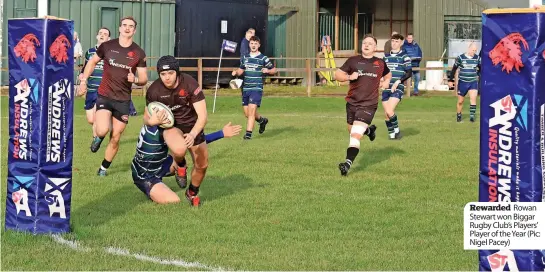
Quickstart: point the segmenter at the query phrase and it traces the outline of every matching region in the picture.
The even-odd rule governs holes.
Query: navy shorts
[[[458,81],[458,95],[461,96],[465,97],[469,90],[478,90],[479,84],[479,82],[477,81],[470,82]]]
[[[153,186],[159,183],[162,183],[162,178],[170,175],[170,169],[174,161],[172,156],[168,155],[167,159],[164,161],[160,170],[152,175],[148,178],[143,178],[138,176],[137,172],[141,172],[133,168],[137,166],[133,161],[132,168],[132,174],[134,183],[138,189],[139,189],[150,198],[150,192]]]
[[[394,92],[392,92],[389,90],[384,90],[382,93],[382,101],[384,102],[388,101],[391,97],[397,98],[401,101],[404,95],[404,92],[398,89]]]
[[[98,93],[97,91],[89,92],[89,90],[86,94],[84,110],[92,110],[95,105],[98,97]]]
[[[263,92],[261,91],[243,91],[242,94],[242,104],[243,106],[247,106],[250,104],[256,104],[259,108],[261,103]]]

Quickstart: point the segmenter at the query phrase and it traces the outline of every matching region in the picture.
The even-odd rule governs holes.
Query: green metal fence
[[[354,50],[354,38],[355,16],[339,16],[339,43],[338,50]],[[335,15],[328,14],[324,13],[319,13],[319,30],[320,38],[328,34],[331,38],[331,44],[332,48],[335,48]]]

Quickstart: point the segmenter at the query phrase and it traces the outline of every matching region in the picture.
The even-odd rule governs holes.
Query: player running
[[[244,74],[244,80],[242,90],[242,104],[245,115],[247,119],[247,125],[246,132],[243,139],[247,140],[251,140],[254,125],[254,121],[256,121],[260,124],[259,133],[262,134],[265,130],[269,120],[258,113],[257,108],[260,107],[263,93],[263,75],[268,74],[272,75],[276,73],[276,69],[268,57],[262,54],[259,50],[260,44],[260,39],[256,36],[250,37],[250,53],[245,55],[241,59],[239,69],[232,72],[232,76],[239,76]]]
[[[398,118],[395,112],[396,107],[403,98],[405,87],[403,82],[411,77],[412,73],[411,58],[401,48],[404,38],[401,34],[394,34],[391,39],[391,52],[386,52],[384,59],[389,70],[391,71],[392,77],[389,83],[389,88],[382,91],[382,103],[385,114],[385,121],[390,140],[401,139],[402,136],[398,124]]]
[[[363,135],[367,135],[372,142],[375,138],[375,134],[376,126],[371,124],[378,105],[378,100],[379,86],[383,77],[382,88],[386,89],[389,85],[392,75],[384,60],[374,56],[377,45],[377,40],[371,35],[366,35],[362,42],[362,55],[350,57],[335,73],[335,79],[341,82],[350,81],[348,94],[345,99],[347,101],[346,107],[348,130],[350,134],[350,139],[349,146],[346,153],[346,161],[338,165],[341,175],[346,176],[350,168],[359,152],[360,144],[360,140]]]
[[[179,62],[172,56],[162,56],[157,63],[157,71],[160,77],[151,84],[146,93],[146,106],[152,102],[159,102],[169,107],[173,112],[175,121],[173,127],[163,131],[164,140],[171,152],[173,158],[178,167],[175,174],[176,180],[180,187],[185,188],[187,184],[184,158],[187,151],[191,153],[194,166],[192,172],[191,183],[186,191],[186,196],[193,205],[198,205],[200,200],[198,196],[199,188],[205,176],[208,165],[208,149],[203,131],[207,120],[207,112],[205,98],[201,88],[195,79],[188,75],[179,71]],[[150,124],[150,117],[146,108],[144,112],[144,124],[149,126],[154,125],[153,120]]]
[[[470,97],[470,121],[474,123],[477,106],[476,101],[477,103],[479,76],[480,72],[481,59],[477,54],[476,56],[477,47],[475,43],[471,43],[468,48],[468,52],[457,57],[449,78],[449,86],[454,87],[454,77],[458,68],[460,69],[458,77],[458,90],[457,113],[457,122],[462,122],[462,110],[465,97],[468,92]]]
[[[88,122],[92,127],[93,138],[97,136],[95,127],[94,123],[96,108],[95,104],[98,96],[98,88],[102,80],[103,74],[103,62],[101,59],[96,65],[89,78],[87,84],[87,90],[84,109],[86,110],[86,116]],[[84,76],[84,71],[88,62],[95,55],[97,50],[101,44],[105,42],[110,40],[110,29],[103,27],[98,31],[97,36],[96,35],[97,42],[96,46],[91,48],[87,50],[84,56],[85,60],[84,66],[82,67],[81,72],[79,76],[79,81],[83,80]]]
[[[152,126],[144,125],[141,129],[137,146],[136,153],[132,161],[131,167],[134,184],[153,201],[160,204],[176,203],[180,201],[178,195],[162,182],[162,178],[174,174],[177,167],[173,157],[168,154],[168,146],[163,138],[164,129],[157,126],[167,122],[165,111],[158,111],[149,116],[148,123]],[[223,138],[229,138],[233,136],[238,135],[241,129],[240,125],[233,126],[229,122],[223,129],[205,136],[207,144]],[[192,206],[196,206],[200,205],[200,197],[190,198],[186,193],[186,197]]]
[[[96,52],[87,63],[80,84],[80,95],[87,93],[87,81],[98,63],[103,59],[103,77],[98,89],[98,97],[96,103],[95,124],[96,134],[90,148],[93,153],[98,151],[103,140],[110,130],[111,126],[110,140],[106,149],[104,159],[98,172],[98,176],[105,176],[107,171],[116,155],[119,148],[119,140],[129,120],[129,112],[132,88],[133,83],[143,86],[147,83],[146,54],[137,44],[132,41],[136,30],[137,23],[133,17],[125,17],[120,20],[119,31],[119,38],[102,43],[98,48]],[[134,76],[135,71],[139,77]]]

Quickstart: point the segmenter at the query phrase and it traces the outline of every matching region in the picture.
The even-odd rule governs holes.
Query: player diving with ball
[[[242,127],[228,124],[223,130],[208,135],[208,140],[203,132],[207,119],[207,114],[205,98],[200,86],[192,77],[179,71],[179,62],[172,56],[162,56],[157,63],[157,68],[160,78],[153,82],[148,89],[146,96],[146,109],[144,113],[144,126],[141,130],[136,153],[131,166],[135,185],[153,201],[161,204],[179,202],[179,197],[162,182],[162,177],[174,172],[178,185],[182,188],[187,187],[187,180],[183,176],[185,172],[185,155],[187,151],[192,155],[194,167],[192,173],[191,183],[185,193],[186,198],[192,206],[200,206],[199,190],[208,166],[208,152],[207,143],[225,137],[237,135]],[[158,102],[163,104],[171,110],[175,122],[171,125],[168,116],[170,111],[160,110],[149,112],[148,108],[152,102]],[[168,154],[169,148],[171,155]]]

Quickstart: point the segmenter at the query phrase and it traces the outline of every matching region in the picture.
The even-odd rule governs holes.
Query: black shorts
[[[130,101],[120,101],[116,100],[103,96],[99,95],[96,102],[96,110],[107,110],[111,112],[113,117],[118,120],[126,124],[128,123],[129,117]]]
[[[204,132],[202,131],[198,133],[194,140],[194,146],[196,146],[206,141]],[[192,129],[192,125],[191,127],[189,126],[180,125],[176,124],[175,127],[179,129],[185,134],[190,133]]]
[[[354,121],[358,121],[363,122],[369,125],[371,125],[373,119],[376,111],[377,110],[377,106],[355,106],[348,103],[346,105],[347,122],[349,125],[353,125]]]

